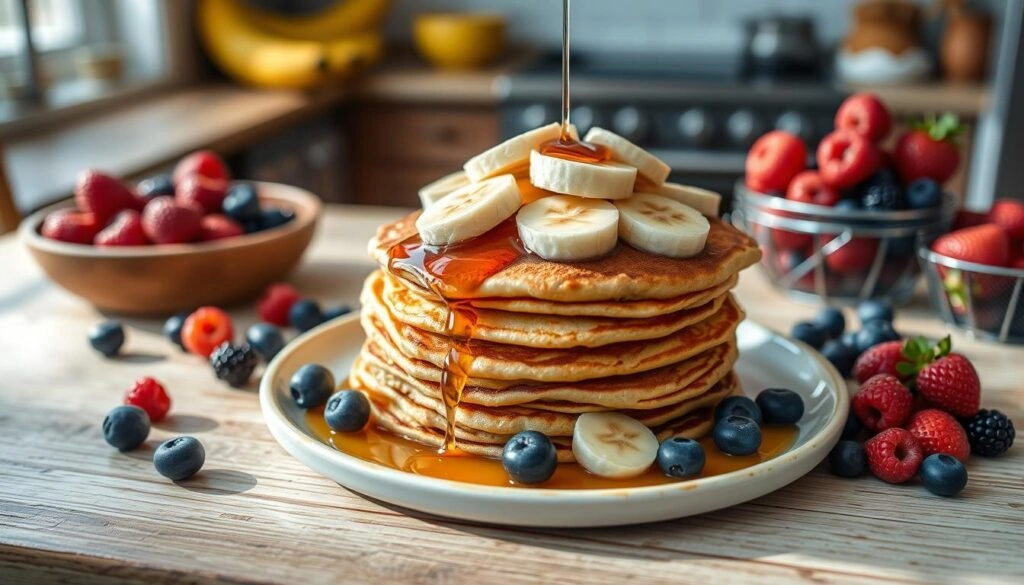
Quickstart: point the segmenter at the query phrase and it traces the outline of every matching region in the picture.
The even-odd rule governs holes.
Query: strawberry
[[[832,207],[836,205],[840,198],[838,192],[825,183],[817,171],[807,170],[801,172],[792,179],[786,191],[786,199],[793,201]]]
[[[866,271],[873,263],[878,250],[878,240],[874,238],[867,238],[855,237],[825,257],[826,266],[832,271],[845,274]],[[824,243],[831,242],[831,238]]]
[[[245,232],[241,225],[225,215],[221,214],[213,214],[202,217],[201,222],[201,228],[199,240],[204,241],[208,241],[233,237],[243,235]]]
[[[835,118],[835,125],[836,129],[850,130],[876,143],[884,139],[889,133],[892,127],[892,118],[888,110],[878,97],[870,93],[858,93],[847,98],[838,109]]]
[[[269,286],[257,302],[257,309],[261,320],[279,326],[285,327],[289,326],[289,313],[292,305],[301,298],[297,290],[288,283],[278,283]]]
[[[181,159],[173,170],[172,181],[176,186],[189,175],[199,175],[207,178],[225,181],[230,180],[230,174],[224,161],[214,152],[207,150],[194,152]]]
[[[127,209],[139,210],[142,206],[142,200],[118,180],[99,171],[91,169],[79,174],[74,189],[75,201],[80,211],[94,213],[99,224],[104,224],[120,211]]]
[[[906,482],[915,476],[923,458],[923,450],[919,442],[909,431],[899,428],[891,428],[881,432],[865,442],[864,447],[869,469],[877,477],[886,482],[896,484]]]
[[[747,155],[745,169],[747,185],[753,190],[764,193],[775,191],[784,191],[794,176],[805,168],[807,153],[806,147],[802,140],[795,135],[776,129],[760,137],[752,146]]]
[[[125,210],[118,213],[112,222],[97,235],[94,242],[97,246],[137,246],[148,245],[149,241],[143,228],[140,213],[134,210]]]
[[[965,430],[951,415],[941,410],[931,408],[914,413],[907,422],[906,429],[919,441],[925,456],[937,453],[944,453],[952,456],[965,463],[970,455],[970,444]]]
[[[964,228],[977,226],[989,223],[988,214],[976,212],[963,209],[958,209],[955,215],[951,231],[957,231]]]
[[[222,204],[227,192],[228,182],[221,179],[208,178],[197,174],[193,174],[185,177],[177,184],[175,198],[180,204],[196,204],[201,207],[204,215],[221,212]]]
[[[65,242],[81,244],[92,244],[95,237],[101,227],[95,215],[91,213],[81,212],[71,209],[62,209],[46,215],[40,230],[41,235],[47,238]]]
[[[851,400],[851,406],[855,414],[864,426],[873,432],[877,432],[890,428],[900,426],[910,414],[913,401],[913,396],[910,391],[897,377],[887,374],[879,374],[869,379],[860,387]]]
[[[934,252],[958,260],[993,266],[1007,266],[1010,261],[1010,243],[1005,231],[992,223],[949,232],[935,240],[931,247]],[[951,303],[958,312],[965,311],[967,297],[966,282],[963,273],[959,270],[939,266],[938,269]],[[1006,277],[971,273],[972,293],[976,299],[990,298],[1013,282]]]
[[[174,198],[167,196],[153,198],[143,211],[142,220],[144,230],[148,238],[157,244],[187,243],[195,240],[199,235],[201,228],[201,215],[193,208],[177,204]]]
[[[948,180],[956,171],[960,162],[960,154],[954,139],[963,130],[956,115],[946,114],[936,119],[934,117],[912,124],[910,129],[898,139],[894,152],[895,165],[905,184],[923,177],[930,178],[941,184]]]
[[[916,375],[916,385],[918,392],[932,404],[956,416],[963,417],[973,416],[980,407],[981,384],[976,370],[966,357],[953,353],[938,359],[922,368]]]
[[[851,187],[865,180],[881,166],[882,156],[876,146],[866,138],[849,130],[836,130],[826,136],[819,144],[816,155],[820,175],[825,182],[837,189]]]
[[[853,368],[853,376],[861,384],[877,374],[888,374],[902,379],[895,366],[904,360],[903,352],[905,343],[901,340],[882,342],[870,348],[858,357]]]
[[[1020,240],[1024,239],[1024,201],[1008,199],[998,199],[994,203],[987,216],[988,221],[997,225],[1004,229],[1006,233],[1011,240]]]

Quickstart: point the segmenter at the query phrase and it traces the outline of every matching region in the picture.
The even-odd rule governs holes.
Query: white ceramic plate
[[[579,527],[633,524],[683,517],[735,505],[775,491],[806,474],[822,460],[838,440],[848,412],[846,385],[834,369],[814,351],[751,322],[742,323],[738,332],[740,358],[735,368],[750,396],[767,387],[787,387],[801,394],[806,406],[796,442],[790,450],[776,458],[739,471],[667,485],[632,488],[592,490],[561,490],[482,486],[416,475],[354,458],[323,443],[307,429],[303,412],[293,404],[288,392],[288,381],[293,372],[305,363],[319,363],[331,368],[339,379],[345,379],[365,337],[355,315],[320,326],[289,344],[269,365],[261,382],[260,399],[264,418],[273,436],[289,453],[314,470],[352,490],[389,503],[440,516],[505,525],[560,527]]]

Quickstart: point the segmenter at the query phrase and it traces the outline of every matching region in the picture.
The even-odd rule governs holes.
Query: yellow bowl
[[[497,14],[471,13],[434,13],[417,15],[414,22],[414,38],[417,49],[427,60],[437,67],[445,69],[472,69],[482,67],[492,62],[504,50],[506,20],[504,16]]]

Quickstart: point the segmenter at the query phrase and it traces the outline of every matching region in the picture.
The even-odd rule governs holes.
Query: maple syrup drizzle
[[[655,464],[640,476],[625,479],[605,478],[591,474],[577,464],[559,463],[553,477],[544,483],[522,486],[511,480],[499,460],[458,452],[463,456],[453,457],[454,453],[439,454],[435,449],[376,427],[372,421],[364,430],[354,433],[334,433],[324,422],[322,408],[310,410],[306,415],[308,426],[320,440],[338,450],[363,460],[419,475],[489,486],[515,486],[548,489],[607,489],[641,487],[681,482],[678,478],[666,477]],[[797,438],[798,430],[796,426],[778,426],[766,425],[762,428],[763,438],[761,446],[756,454],[748,456],[732,456],[721,453],[714,444],[711,436],[700,439],[706,454],[705,466],[699,477],[708,477],[743,469],[777,457],[790,449]]]
[[[388,267],[389,272],[440,300],[446,307],[445,331],[448,347],[442,368],[440,385],[442,401],[445,407],[446,423],[445,439],[440,453],[456,454],[455,421],[457,408],[474,358],[472,340],[478,316],[470,301],[483,281],[519,259],[527,252],[519,239],[517,226],[513,216],[486,233],[470,240],[449,246],[431,246],[423,243],[417,234],[397,244],[390,249]],[[449,299],[442,289],[453,289],[456,293]]]

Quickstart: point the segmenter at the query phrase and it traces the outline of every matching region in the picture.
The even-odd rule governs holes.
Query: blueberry
[[[295,216],[294,212],[277,208],[263,210],[261,220],[262,229],[272,229],[283,225],[293,220]]]
[[[680,437],[672,437],[661,443],[657,453],[657,464],[667,476],[679,478],[693,477],[700,474],[705,464],[706,457],[704,449],[699,441]]]
[[[860,303],[857,309],[857,316],[861,323],[862,327],[869,322],[879,320],[893,322],[893,311],[891,305],[875,300],[868,300]]]
[[[150,177],[139,182],[136,188],[136,192],[143,197],[150,198],[165,195],[173,196],[175,192],[172,176],[164,174]]]
[[[307,364],[300,367],[292,376],[289,383],[290,394],[298,407],[305,409],[320,406],[326,402],[334,390],[335,380],[330,370],[318,364]]]
[[[854,440],[859,437],[863,429],[863,427],[858,418],[852,413],[847,416],[841,436],[841,440]]]
[[[109,412],[103,420],[102,427],[104,438],[108,444],[122,451],[126,451],[134,449],[141,445],[147,438],[151,428],[149,416],[143,409],[135,406],[117,406]]]
[[[202,467],[205,461],[205,450],[201,442],[191,436],[180,436],[166,441],[157,448],[153,456],[153,462],[157,471],[162,475],[173,481],[182,481],[195,475]]]
[[[816,349],[820,349],[826,340],[826,334],[824,330],[814,323],[805,321],[799,322],[793,325],[790,335],[794,338],[807,344]]]
[[[99,323],[90,329],[88,336],[90,343],[95,350],[108,357],[116,355],[120,350],[125,340],[125,333],[121,323],[111,320]]]
[[[851,478],[857,477],[863,474],[867,465],[866,455],[863,446],[858,442],[851,440],[840,440],[829,454],[829,463],[832,474],[842,477]]]
[[[324,321],[329,321],[348,314],[352,312],[352,308],[347,305],[343,304],[341,305],[331,306],[324,310],[323,315]]]
[[[842,344],[856,351],[857,345],[856,339],[857,333],[854,331],[848,331],[843,333],[839,340]]]
[[[864,209],[870,211],[892,211],[904,209],[906,205],[905,197],[903,192],[899,185],[895,184],[885,184],[881,185],[873,185],[863,189],[860,202]]]
[[[934,180],[927,178],[921,178],[911,182],[907,187],[906,194],[907,202],[910,209],[924,209],[937,207],[941,205],[942,199],[942,190],[940,185]]]
[[[505,445],[502,452],[502,464],[509,476],[518,483],[529,484],[539,483],[548,480],[553,474],[557,466],[557,451],[550,439],[542,433],[535,431],[523,431],[513,436]]]
[[[258,195],[254,186],[248,183],[235,183],[228,191],[222,203],[222,208],[225,214],[243,224],[247,222],[261,222],[262,216]]]
[[[762,438],[760,427],[752,419],[743,416],[733,415],[718,421],[713,428],[713,440],[718,449],[729,455],[749,455],[755,453],[761,444]]]
[[[824,345],[820,351],[823,356],[829,361],[844,378],[849,378],[851,374],[853,367],[859,355],[856,348],[845,345],[841,340],[829,340]]]
[[[802,417],[804,413],[804,404],[800,395],[793,391],[786,389],[774,388],[764,390],[756,397],[756,402],[761,410],[765,422],[769,424],[777,424],[784,425],[797,423]]]
[[[837,339],[843,334],[846,324],[845,318],[842,310],[832,307],[827,307],[819,311],[812,322],[825,332],[829,339]]]
[[[939,496],[950,497],[959,493],[967,485],[968,477],[966,469],[962,463],[954,457],[941,453],[935,453],[927,457],[922,461],[919,472],[920,477],[926,489]]]
[[[869,321],[857,334],[856,338],[857,348],[858,352],[862,353],[874,346],[887,341],[892,341],[900,339],[899,334],[893,329],[892,324],[886,321]]]
[[[861,211],[863,208],[859,200],[852,198],[843,198],[832,208],[837,211]]]
[[[353,432],[361,430],[368,422],[370,415],[370,404],[368,398],[363,393],[356,390],[342,390],[331,396],[326,405],[324,413],[325,421],[332,430],[342,432]]]
[[[716,422],[728,416],[737,415],[749,418],[759,425],[762,423],[762,414],[760,409],[754,401],[745,396],[730,396],[721,401],[714,410],[714,421]]]
[[[316,301],[309,299],[302,299],[292,304],[289,313],[289,321],[292,326],[302,332],[308,331],[324,322],[324,316],[319,305]]]
[[[276,355],[285,345],[284,337],[278,328],[270,324],[261,322],[253,325],[248,328],[246,332],[246,339],[250,347],[261,357],[268,362],[273,359]]]
[[[191,313],[189,312],[181,312],[172,316],[165,321],[163,328],[163,332],[166,337],[183,351],[187,351],[182,341],[181,336],[182,329],[184,322]]]

